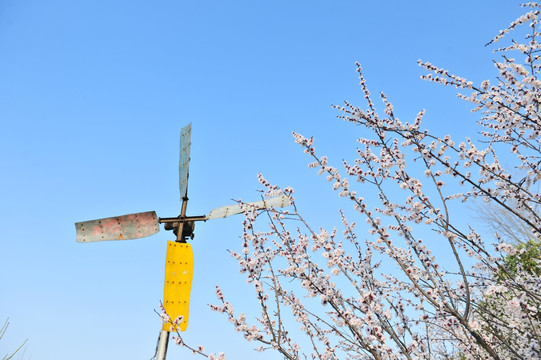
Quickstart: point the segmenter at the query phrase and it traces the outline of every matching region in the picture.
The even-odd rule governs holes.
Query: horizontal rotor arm
[[[190,216],[167,218],[158,218],[158,222],[161,223],[172,223],[179,222],[200,221],[204,221],[208,220],[207,216],[202,215],[204,216]]]

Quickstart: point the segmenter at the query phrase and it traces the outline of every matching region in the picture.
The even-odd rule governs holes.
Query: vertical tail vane
[[[180,150],[179,173],[179,179],[180,197],[181,201],[187,198],[187,189],[189,173],[188,174],[190,157],[191,135],[191,123],[185,127],[181,130],[180,141]]]
[[[167,250],[165,272],[164,297],[164,301],[163,305],[172,322],[181,317],[182,321],[176,324],[164,323],[162,329],[165,331],[185,331],[188,323],[190,295],[193,275],[193,252],[190,244],[168,241]]]

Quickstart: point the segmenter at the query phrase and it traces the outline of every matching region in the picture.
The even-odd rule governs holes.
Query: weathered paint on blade
[[[283,195],[259,201],[246,204],[254,207],[259,210],[274,207],[285,207],[291,205],[291,202],[288,196]],[[212,210],[206,218],[211,219],[222,218],[233,215],[243,212],[239,204],[235,204],[228,206],[220,207]]]
[[[76,241],[84,243],[89,242],[116,240],[124,240],[140,238],[152,235],[159,231],[159,224],[155,211],[120,216],[75,223],[76,229]]]
[[[181,130],[180,141],[180,149],[179,172],[179,180],[180,196],[181,200],[187,198],[187,189],[189,173],[188,174],[190,157],[191,135],[191,123],[185,127]]]

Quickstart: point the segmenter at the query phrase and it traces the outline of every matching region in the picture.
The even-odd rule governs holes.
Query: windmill
[[[157,359],[161,360],[165,359],[170,331],[185,331],[188,324],[190,290],[193,276],[193,254],[191,246],[186,239],[193,239],[195,222],[227,217],[244,211],[240,204],[229,205],[216,208],[210,211],[208,215],[196,216],[186,216],[188,199],[187,192],[188,185],[191,137],[191,123],[181,130],[180,143],[179,182],[181,205],[180,216],[164,218],[157,217],[156,212],[152,211],[75,223],[76,229],[76,241],[82,243],[105,241],[136,239],[153,235],[160,231],[160,224],[164,224],[164,229],[173,231],[176,236],[176,241],[168,241],[166,258],[163,306],[172,320],[181,319],[180,323],[164,323],[158,340]],[[284,195],[245,204],[252,208],[261,209],[290,206],[290,199]]]

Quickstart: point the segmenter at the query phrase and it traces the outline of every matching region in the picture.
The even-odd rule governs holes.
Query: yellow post
[[[182,321],[176,327],[170,323],[163,323],[163,331],[185,331],[188,325],[190,293],[193,275],[193,252],[190,244],[168,241],[165,270],[164,299],[163,305],[171,319],[174,322],[178,317],[182,317]]]

